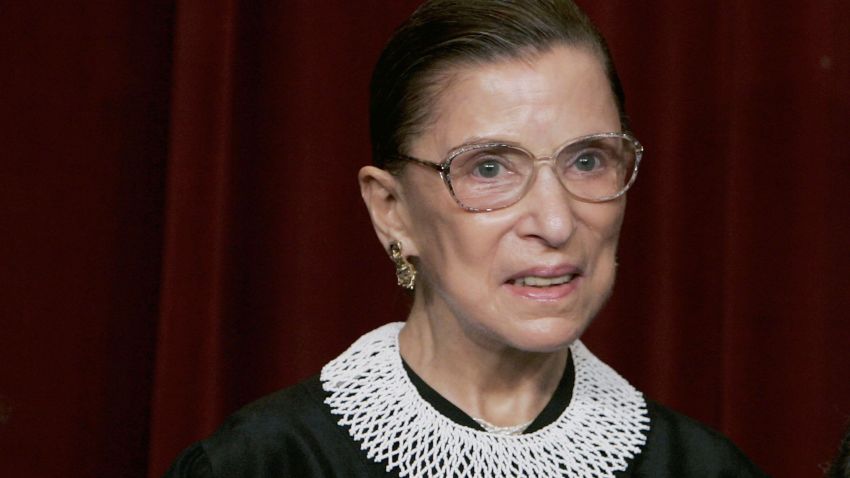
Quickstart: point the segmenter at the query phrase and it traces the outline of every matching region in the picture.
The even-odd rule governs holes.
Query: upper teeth
[[[514,283],[519,286],[524,286],[543,287],[563,284],[569,282],[574,278],[574,274],[567,274],[562,276],[548,278],[532,276],[524,277],[515,280]]]

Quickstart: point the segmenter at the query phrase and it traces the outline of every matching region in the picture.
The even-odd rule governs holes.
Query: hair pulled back
[[[583,12],[570,0],[430,0],[421,5],[395,32],[384,49],[373,72],[370,88],[370,127],[374,165],[395,171],[401,163],[394,162],[393,157],[406,151],[410,143],[427,125],[446,75],[455,67],[515,59],[527,59],[561,45],[582,47],[597,55],[603,64],[621,117],[621,127],[626,130],[625,97],[605,40]]]

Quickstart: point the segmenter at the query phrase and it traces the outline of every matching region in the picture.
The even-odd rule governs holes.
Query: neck
[[[568,348],[546,353],[522,351],[490,338],[466,330],[455,320],[446,320],[447,314],[437,314],[415,305],[399,337],[400,352],[407,363],[426,383],[467,414],[497,426],[510,426],[531,421],[543,410],[560,382],[567,360]]]

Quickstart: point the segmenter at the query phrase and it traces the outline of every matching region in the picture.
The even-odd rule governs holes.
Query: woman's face
[[[506,346],[527,351],[551,351],[565,346],[577,339],[609,296],[614,282],[617,243],[626,200],[587,204],[570,196],[549,165],[541,167],[532,186],[519,202],[502,210],[470,214],[457,205],[437,173],[419,165],[409,164],[402,174],[400,199],[406,209],[406,253],[417,257],[420,285],[416,298],[430,317],[456,325],[472,340],[498,347]],[[411,143],[410,155],[433,162],[441,162],[450,150],[472,141],[491,140],[520,144],[537,156],[546,156],[568,140],[588,134],[620,130],[619,115],[605,72],[598,58],[584,49],[562,46],[528,60],[515,60],[465,67],[454,71],[438,98],[431,125]]]

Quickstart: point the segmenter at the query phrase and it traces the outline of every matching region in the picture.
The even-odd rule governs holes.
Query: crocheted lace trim
[[[361,337],[346,351],[323,367],[320,378],[329,396],[326,401],[338,421],[361,446],[371,460],[386,464],[387,472],[396,469],[401,477],[465,478],[470,477],[538,477],[611,478],[615,472],[626,469],[629,459],[638,454],[645,443],[649,422],[644,397],[624,379],[597,358],[579,340],[570,346],[575,370],[575,381],[571,402],[557,420],[536,432],[517,435],[499,435],[462,426],[442,415],[420,396],[404,369],[399,352],[398,335],[404,323],[399,322],[385,325]]]

